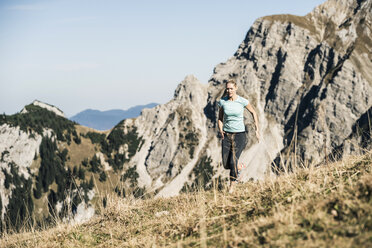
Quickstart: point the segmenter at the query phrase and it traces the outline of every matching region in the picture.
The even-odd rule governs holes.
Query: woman
[[[246,144],[246,138],[244,120],[244,109],[246,109],[252,113],[254,120],[256,131],[256,136],[259,140],[259,130],[257,114],[252,106],[247,99],[237,95],[237,83],[233,80],[226,81],[226,95],[218,101],[219,108],[218,126],[222,141],[222,156],[223,164],[225,169],[230,169],[230,191],[232,191],[234,185],[239,178],[238,160]]]

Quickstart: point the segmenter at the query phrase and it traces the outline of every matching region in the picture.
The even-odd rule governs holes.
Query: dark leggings
[[[226,132],[222,141],[222,155],[223,165],[225,169],[230,169],[230,179],[231,181],[235,181],[237,180],[239,176],[238,165],[238,161],[241,154],[246,145],[246,136],[245,132],[234,133],[230,133]]]

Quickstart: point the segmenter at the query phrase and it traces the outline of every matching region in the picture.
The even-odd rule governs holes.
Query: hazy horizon
[[[277,14],[306,15],[325,0],[302,1],[288,0],[284,1],[264,0],[258,2],[238,0],[230,1],[145,1],[137,2],[113,0],[104,2],[100,1],[44,0],[3,0],[0,4],[0,29],[2,33],[0,40],[0,93],[0,113],[14,114],[36,99],[55,106],[62,110],[67,116],[72,116],[86,109],[94,109],[102,111],[113,109],[126,109],[138,105],[145,105],[152,102],[163,104],[170,100],[178,84],[189,74],[193,74],[203,83],[207,83],[216,65],[225,61],[234,54],[254,21],[259,17]]]

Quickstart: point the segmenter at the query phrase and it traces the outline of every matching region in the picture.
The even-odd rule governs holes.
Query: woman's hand
[[[225,132],[224,131],[220,131],[221,138],[224,139],[224,136]]]
[[[224,114],[222,106],[219,110],[218,126],[218,129],[222,139],[224,139],[224,134],[225,132],[223,130],[223,118]]]

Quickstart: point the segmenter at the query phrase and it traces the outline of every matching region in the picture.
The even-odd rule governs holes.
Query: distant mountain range
[[[157,103],[152,103],[145,105],[139,105],[132,107],[127,110],[116,109],[112,110],[102,111],[92,109],[88,109],[78,113],[70,118],[69,119],[78,123],[81,125],[93,128],[97,130],[108,130],[112,128],[119,122],[124,119],[133,118],[138,117],[144,108],[152,108],[158,105]]]

